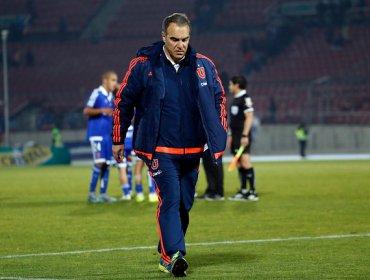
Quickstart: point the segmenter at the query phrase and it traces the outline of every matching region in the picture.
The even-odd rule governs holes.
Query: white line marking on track
[[[370,233],[366,233],[364,234],[348,234],[338,235],[316,236],[297,237],[277,238],[269,239],[247,240],[224,241],[212,242],[190,243],[185,244],[187,247],[196,246],[203,246],[226,245],[242,244],[253,243],[261,243],[276,242],[295,241],[308,240],[331,239],[353,238],[358,237],[370,237]],[[3,256],[0,256],[0,259],[11,259],[29,257],[52,256],[80,254],[91,253],[96,253],[118,251],[133,251],[147,249],[156,249],[158,246],[139,246],[135,247],[108,248],[103,249],[73,251],[57,252],[41,253],[23,254]],[[13,278],[16,279],[24,279],[20,278]],[[49,279],[42,279],[45,280],[51,280]],[[8,277],[4,279],[9,279]]]

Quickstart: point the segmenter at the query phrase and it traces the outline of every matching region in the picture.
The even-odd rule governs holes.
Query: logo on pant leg
[[[159,164],[158,163],[158,159],[154,159],[152,160],[151,169],[154,170],[158,169]]]

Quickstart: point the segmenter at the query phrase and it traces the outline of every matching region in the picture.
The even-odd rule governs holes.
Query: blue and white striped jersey
[[[95,116],[90,116],[88,121],[87,136],[87,141],[92,136],[101,136],[106,139],[107,138],[111,138],[113,119],[111,115],[100,114]],[[89,98],[86,104],[86,107],[93,108],[110,108],[114,109],[114,104],[113,93],[109,92],[102,86],[98,88],[94,89]]]

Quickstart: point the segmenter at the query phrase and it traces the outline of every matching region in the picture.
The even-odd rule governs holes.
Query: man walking
[[[162,24],[162,41],[139,50],[136,58],[132,60],[115,99],[113,138],[113,153],[118,163],[122,158],[124,138],[135,110],[133,146],[136,154],[148,165],[155,182],[159,201],[157,211],[157,218],[159,237],[158,250],[161,254],[159,269],[178,277],[185,276],[188,265],[184,257],[186,253],[185,236],[189,222],[189,213],[194,201],[195,186],[198,176],[199,164],[206,142],[214,161],[218,161],[224,152],[227,134],[227,128],[224,91],[215,66],[210,59],[194,51],[189,45],[191,26],[186,14],[175,13],[165,18]]]

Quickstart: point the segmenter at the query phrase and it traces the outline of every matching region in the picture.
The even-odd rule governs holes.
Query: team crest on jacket
[[[159,164],[158,163],[158,159],[153,159],[152,162],[151,169],[154,170],[158,169]]]
[[[197,69],[197,73],[198,75],[201,79],[205,79],[206,76],[204,67],[198,67]]]

